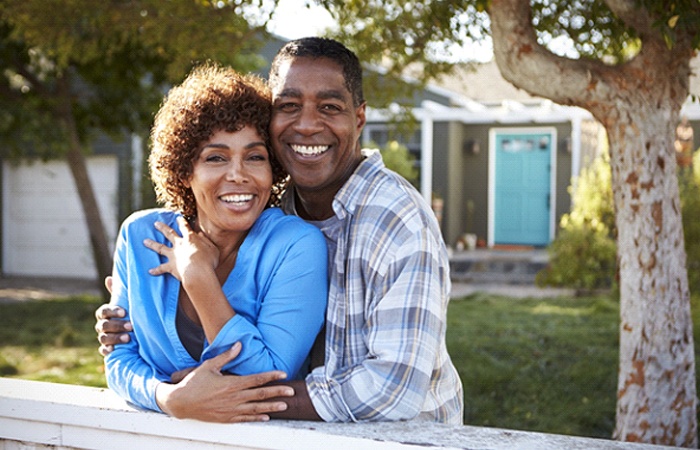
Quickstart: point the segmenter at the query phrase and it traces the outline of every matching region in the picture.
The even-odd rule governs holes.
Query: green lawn
[[[34,380],[95,386],[105,386],[102,358],[97,351],[98,345],[94,328],[95,323],[94,312],[101,300],[95,297],[81,297],[77,298],[47,301],[31,301],[19,303],[0,304],[0,314],[3,324],[0,328],[0,376],[10,376]]]
[[[451,301],[448,317],[448,348],[463,381],[465,392],[465,424],[536,431],[562,434],[609,438],[614,427],[618,342],[618,302],[606,296],[548,299],[516,299],[484,294],[475,295]],[[98,353],[94,330],[94,311],[102,300],[95,298],[83,297],[63,300],[0,304],[3,325],[0,329],[0,375],[52,382],[105,386],[102,361]],[[700,324],[700,316],[694,306],[694,324]],[[696,343],[700,337],[696,331]]]
[[[618,344],[618,304],[608,298],[515,299],[478,294],[451,303],[448,320],[448,348],[463,381],[465,392],[465,424],[607,438],[611,436],[614,425]]]

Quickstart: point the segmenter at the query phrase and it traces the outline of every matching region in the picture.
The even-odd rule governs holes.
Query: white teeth
[[[239,194],[237,195],[230,195],[222,196],[221,198],[224,202],[235,203],[242,203],[247,202],[253,199],[253,195],[251,194]]]
[[[294,151],[303,155],[307,155],[307,156],[320,154],[324,152],[330,148],[330,146],[326,145],[304,146],[306,145],[291,145],[291,147]]]

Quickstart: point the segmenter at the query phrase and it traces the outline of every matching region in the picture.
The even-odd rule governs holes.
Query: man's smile
[[[315,156],[325,152],[332,146],[328,145],[303,145],[291,144],[290,146],[294,152],[306,156]]]

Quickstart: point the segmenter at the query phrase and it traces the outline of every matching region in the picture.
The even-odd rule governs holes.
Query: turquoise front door
[[[503,244],[545,246],[550,242],[551,172],[553,132],[513,132],[495,133],[494,214],[493,224],[494,236],[494,244]]]

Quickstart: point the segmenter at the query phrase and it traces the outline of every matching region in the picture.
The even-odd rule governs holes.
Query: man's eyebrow
[[[334,89],[317,92],[316,95],[317,97],[323,99],[335,99],[343,101],[348,101],[348,96],[345,92]],[[294,88],[283,89],[275,98],[281,98],[285,97],[290,98],[300,98],[303,96],[301,90]]]
[[[344,93],[343,91],[335,90],[329,90],[325,91],[322,91],[318,93],[318,97],[324,99],[335,99],[339,100],[346,101],[348,97]]]
[[[297,89],[293,88],[288,88],[284,89],[280,92],[274,97],[291,97],[296,98],[301,97],[301,91]]]

